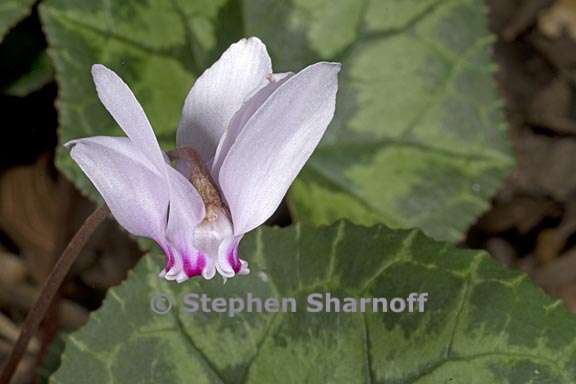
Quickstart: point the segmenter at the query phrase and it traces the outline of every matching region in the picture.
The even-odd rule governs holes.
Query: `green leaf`
[[[50,376],[55,373],[60,366],[61,361],[61,357],[64,351],[65,347],[65,339],[63,334],[58,334],[54,340],[52,340],[44,357],[43,358],[41,366],[36,369],[36,373],[41,384],[49,384]]]
[[[0,0],[0,43],[7,32],[22,19],[29,14],[33,5],[36,0]]]
[[[278,71],[295,70],[318,60],[342,61],[343,65],[336,116],[325,139],[293,188],[289,203],[297,218],[315,223],[327,223],[343,217],[365,224],[380,222],[396,227],[418,227],[437,239],[457,240],[487,204],[511,164],[498,98],[492,80],[493,65],[489,53],[493,37],[486,31],[484,3],[474,0],[294,0],[290,1],[242,0],[176,0],[168,2],[47,0],[42,7],[42,17],[48,36],[60,86],[59,106],[62,142],[82,136],[122,134],[98,102],[89,74],[91,64],[101,62],[113,68],[130,84],[147,112],[164,146],[172,146],[183,100],[194,80],[232,42],[245,35],[257,35],[266,42]],[[97,199],[97,194],[66,153],[61,151],[58,157],[59,166],[83,191]]]
[[[182,284],[171,283],[156,277],[162,266],[159,258],[146,256],[126,283],[110,291],[103,305],[84,328],[69,337],[60,370],[53,376],[53,383],[271,383],[490,383],[541,383],[570,384],[576,382],[576,318],[534,286],[526,275],[502,267],[482,252],[457,249],[447,244],[430,240],[418,231],[390,230],[382,226],[367,228],[341,222],[317,231],[306,225],[282,229],[265,228],[251,234],[241,243],[241,256],[250,262],[251,274],[227,281],[195,279]],[[187,293],[206,294],[211,297],[236,298],[251,294],[255,297],[293,297],[298,300],[296,313],[241,313],[232,318],[226,313],[205,312],[187,313],[182,305],[177,304],[168,315],[153,314],[149,300],[160,294],[167,295],[179,304]],[[424,313],[372,313],[370,305],[366,313],[306,312],[306,296],[327,291],[335,297],[406,297],[413,292],[429,292]]]
[[[256,0],[247,2],[245,25],[249,33],[260,36],[269,43],[269,49],[282,70],[298,67],[319,59],[343,62],[344,69],[338,99],[336,117],[324,141],[293,188],[290,197],[292,210],[299,219],[319,223],[329,223],[342,216],[364,224],[382,222],[394,227],[419,227],[436,239],[458,240],[476,217],[488,207],[488,202],[512,164],[505,132],[505,126],[492,76],[495,67],[491,60],[490,50],[494,37],[487,31],[484,2],[475,0],[395,0],[377,1],[329,0],[278,2]]]

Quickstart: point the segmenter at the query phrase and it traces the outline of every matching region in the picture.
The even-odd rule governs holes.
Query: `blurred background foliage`
[[[336,116],[325,139],[291,190],[286,202],[269,223],[283,225],[299,221],[325,225],[343,217],[359,224],[383,223],[394,228],[420,228],[430,237],[488,251],[499,261],[523,269],[551,294],[562,298],[569,308],[576,309],[576,210],[573,202],[576,189],[574,81],[576,64],[576,3],[572,0],[453,0],[373,1],[161,0],[103,1],[51,0],[0,0],[0,103],[4,117],[0,153],[0,354],[6,354],[23,318],[60,251],[99,198],[59,144],[75,137],[121,133],[98,102],[89,73],[90,65],[97,62],[110,66],[129,83],[144,107],[164,147],[171,148],[183,98],[197,76],[215,60],[228,45],[244,36],[258,35],[268,46],[276,71],[296,70],[317,60],[332,60],[344,63]],[[141,255],[139,248],[111,221],[99,229],[80,259],[20,369],[18,380],[29,382],[31,373],[51,358],[59,329],[74,330],[87,321],[89,311],[99,307],[108,287],[119,284]]]

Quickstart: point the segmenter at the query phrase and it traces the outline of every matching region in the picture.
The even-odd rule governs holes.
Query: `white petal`
[[[247,97],[265,82],[265,77],[272,72],[270,59],[264,44],[257,38],[243,39],[229,47],[217,61],[197,79],[186,99],[177,133],[177,147],[190,147],[196,150],[207,164],[212,159],[216,150],[219,140],[233,116],[240,108]]]
[[[95,136],[72,140],[64,144],[67,149],[71,149],[75,144],[80,143],[92,146],[102,146],[107,147],[121,154],[126,157],[128,157],[146,167],[149,171],[154,173],[159,177],[163,177],[163,175],[157,167],[149,161],[149,160],[129,138],[125,137],[103,136]]]
[[[248,267],[248,263],[244,260],[240,259],[238,253],[238,248],[242,235],[230,239],[226,242],[223,242],[220,246],[216,268],[220,275],[226,279],[238,275],[247,275],[250,271]]]
[[[74,140],[66,145],[71,149],[71,155],[101,194],[119,224],[132,234],[151,238],[163,245],[169,198],[168,191],[163,177],[157,173],[147,159],[143,157],[138,148],[126,138],[99,137],[94,138]]]
[[[199,258],[198,251],[194,246],[194,233],[198,225],[204,219],[205,213],[204,204],[201,197],[193,185],[181,174],[172,167],[167,167],[167,175],[169,179],[170,187],[170,206],[166,233],[169,243],[173,246],[176,264],[182,270],[187,271],[196,267],[199,263]]]
[[[168,220],[167,233],[169,240],[175,242],[186,238],[187,234],[192,233],[195,227],[204,219],[205,213],[204,204],[200,195],[190,181],[172,167],[167,167],[167,171],[171,188],[170,212]]]
[[[289,187],[319,142],[334,114],[337,88],[337,75],[341,66],[336,63],[317,63],[306,68],[289,79],[275,91],[249,120],[230,149],[221,166],[219,177],[219,183],[232,214],[235,235],[243,234],[260,225],[275,211]]]
[[[164,161],[163,155],[152,128],[141,106],[127,84],[115,73],[101,64],[97,64],[92,66],[92,74],[100,100],[119,125],[136,146],[144,153],[147,158],[161,170],[162,165]]]
[[[211,172],[216,179],[222,163],[232,145],[244,127],[246,123],[276,89],[292,76],[294,73],[280,73],[278,74],[272,74],[267,77],[268,82],[254,93],[242,106],[238,112],[233,117],[228,127],[219,142],[213,162]]]

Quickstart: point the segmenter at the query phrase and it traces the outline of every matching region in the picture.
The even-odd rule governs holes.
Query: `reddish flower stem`
[[[44,283],[37,299],[27,316],[25,320],[20,334],[13,348],[9,357],[4,363],[0,377],[0,384],[9,384],[12,377],[18,365],[26,350],[30,340],[35,334],[40,324],[46,315],[50,305],[79,254],[97,227],[107,216],[109,212],[109,208],[105,205],[96,209],[85,221],[82,226],[76,233],[67,246]]]

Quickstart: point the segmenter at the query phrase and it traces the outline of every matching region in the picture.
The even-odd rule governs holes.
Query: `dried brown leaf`
[[[541,32],[545,35],[551,38],[558,38],[565,32],[574,40],[576,40],[576,0],[557,0],[551,7],[541,13],[538,20],[538,25]]]

